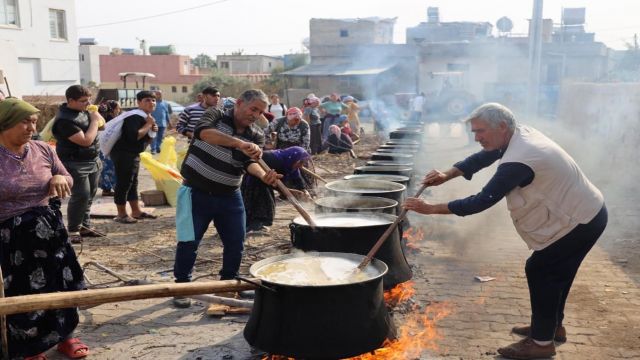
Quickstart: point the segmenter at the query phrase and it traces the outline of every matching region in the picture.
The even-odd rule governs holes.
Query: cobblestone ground
[[[436,324],[440,337],[437,350],[426,351],[410,358],[431,359],[486,359],[498,357],[495,349],[520,339],[509,333],[512,325],[528,323],[530,309],[523,263],[530,253],[513,228],[503,201],[484,213],[464,218],[452,216],[411,216],[411,225],[424,230],[425,237],[407,257],[413,268],[416,292],[412,302],[421,306],[442,302],[450,306],[453,312]],[[640,295],[637,269],[626,265],[638,257],[637,220],[638,206],[627,207],[608,200],[610,212],[610,226],[584,262],[576,279],[567,303],[565,324],[568,332],[568,342],[557,347],[557,359],[640,359]],[[199,304],[189,309],[174,309],[167,299],[151,299],[104,305],[83,311],[78,333],[92,348],[92,359],[260,359],[262,355],[253,353],[241,335],[248,316],[228,316],[218,319],[203,315],[203,305]],[[423,170],[434,168],[445,169],[479,148],[476,144],[468,147],[466,137],[457,126],[451,132],[445,125],[438,130],[431,126],[420,166]],[[491,167],[469,181],[458,179],[438,188],[429,189],[423,197],[433,202],[445,201],[475,193],[480,189],[493,172]],[[172,208],[161,208],[158,213],[169,219],[158,223],[156,231],[168,232],[167,248],[172,246]],[[289,207],[279,207],[276,226],[285,227],[295,215]],[[394,317],[399,327],[410,314],[398,312]],[[474,276],[494,276],[494,281],[478,282]],[[101,258],[88,247],[84,256]],[[49,359],[63,359],[60,355],[50,350]],[[627,252],[618,250],[621,243],[627,244]]]

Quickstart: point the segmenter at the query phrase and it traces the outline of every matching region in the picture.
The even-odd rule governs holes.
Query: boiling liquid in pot
[[[317,227],[354,227],[373,226],[389,224],[392,222],[384,218],[377,218],[373,217],[369,218],[363,217],[348,217],[328,216],[326,217],[316,217],[313,219]],[[299,221],[306,223],[303,218]]]
[[[364,281],[380,275],[376,268],[369,266],[363,270],[357,270],[359,263],[353,260],[338,257],[324,256],[304,256],[290,258],[265,265],[257,270],[255,276],[271,282],[289,285],[308,286],[338,285]]]

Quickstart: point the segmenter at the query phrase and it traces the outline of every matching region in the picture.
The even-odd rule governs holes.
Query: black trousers
[[[528,283],[532,313],[531,320],[531,337],[536,340],[543,341],[553,340],[556,328],[562,324],[564,317],[564,309],[567,297],[579,267],[585,257],[602,233],[607,225],[608,215],[605,205],[589,223],[579,225],[569,233],[545,249],[534,252],[526,262],[525,269]]]
[[[114,203],[117,205],[125,205],[127,201],[133,201],[138,200],[138,176],[140,164],[140,156],[137,154],[121,151],[111,151],[110,156],[114,164],[115,172],[117,180],[114,191]]]

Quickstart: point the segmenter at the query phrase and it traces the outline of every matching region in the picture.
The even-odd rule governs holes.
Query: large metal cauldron
[[[412,149],[406,148],[383,148],[381,147],[376,150],[376,152],[387,153],[398,153],[411,154],[415,154],[419,151],[418,150],[417,148],[410,148]]]
[[[379,180],[390,181],[402,184],[408,186],[411,178],[406,176],[397,175],[381,174],[354,174],[352,175],[347,175],[342,178],[345,180],[353,180],[357,179],[368,180]]]
[[[395,214],[398,202],[388,198],[368,196],[348,196],[346,197],[326,197],[315,199],[315,205],[316,213],[351,212],[369,212]]]
[[[379,149],[385,149],[383,148],[394,149],[419,149],[419,147],[418,145],[404,144],[383,144],[379,146]]]
[[[413,167],[414,165],[413,161],[399,162],[380,160],[371,160],[366,162],[366,165],[373,166],[389,166],[387,165],[400,166]]]
[[[334,359],[350,357],[369,352],[379,347],[386,338],[395,338],[395,328],[385,306],[383,297],[382,276],[387,272],[387,266],[379,260],[374,260],[371,265],[379,275],[365,280],[342,285],[308,286],[289,285],[262,279],[262,284],[272,290],[261,287],[257,289],[252,312],[244,330],[244,336],[249,344],[268,353],[307,359]],[[288,254],[265,259],[252,265],[249,271],[254,277],[263,266],[295,256]],[[353,260],[357,265],[364,257],[360,255],[350,254],[328,253],[323,255],[335,256]]]
[[[354,169],[354,174],[381,174],[400,175],[404,176],[411,177],[413,173],[413,168],[405,166],[387,165],[389,166],[359,166]]]
[[[399,203],[402,203],[406,186],[394,182],[379,180],[370,180],[356,179],[354,180],[337,180],[325,184],[325,188],[330,191],[333,195],[338,196],[352,195],[373,196],[383,197],[395,200]]]
[[[394,161],[400,162],[413,161],[414,157],[415,156],[411,154],[393,153],[374,152],[373,154],[372,152],[371,160],[375,160]]]
[[[316,228],[311,228],[302,217],[296,217],[290,225],[291,233],[291,240],[294,247],[306,251],[328,251],[366,255],[381,236],[395,220],[395,216],[386,214],[348,213],[335,213],[331,214],[320,214],[313,217],[317,224]],[[401,246],[401,231],[393,231],[378,251],[375,257],[387,264],[389,269],[383,280],[384,288],[389,289],[412,278],[412,273]]]
[[[422,139],[423,133],[422,131],[412,130],[394,130],[396,131],[391,131],[389,135],[390,139],[408,139],[420,141]]]
[[[405,139],[391,139],[384,144],[389,145],[412,145],[417,146],[421,145],[419,140]]]

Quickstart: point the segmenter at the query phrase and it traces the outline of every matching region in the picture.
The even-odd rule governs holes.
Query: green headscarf
[[[30,104],[22,100],[14,98],[9,98],[0,102],[0,132],[10,129],[21,121],[41,111]]]

